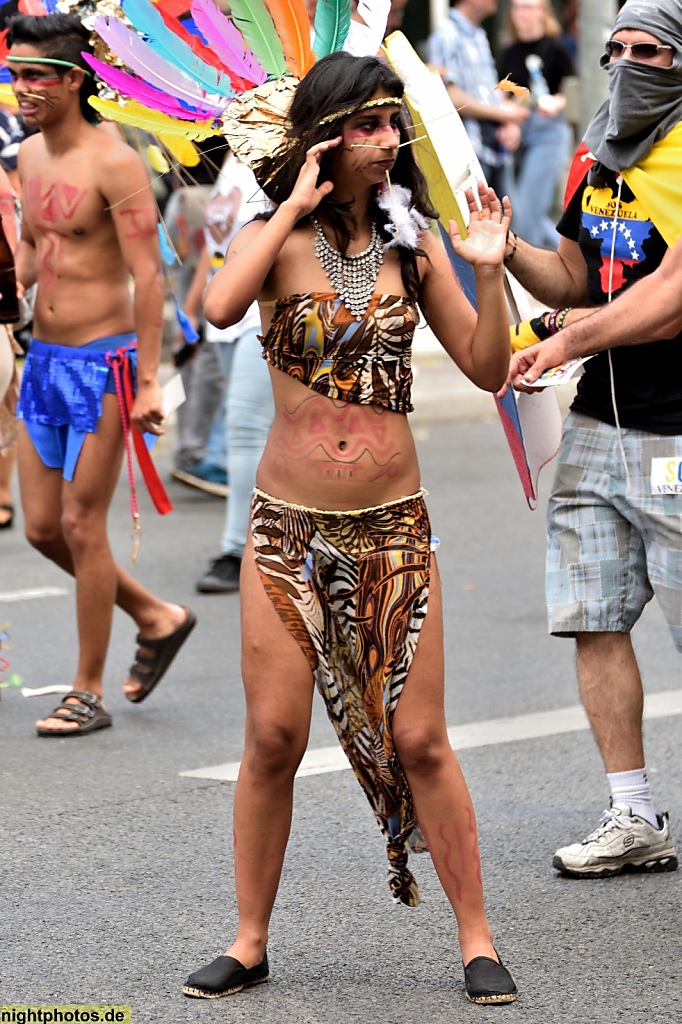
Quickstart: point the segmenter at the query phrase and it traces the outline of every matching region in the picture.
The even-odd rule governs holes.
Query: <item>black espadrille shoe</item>
[[[474,957],[464,968],[466,997],[471,1001],[478,1004],[501,1004],[513,1002],[517,999],[518,994],[516,986],[509,972],[502,963],[485,956]]]
[[[252,986],[269,981],[269,970],[266,952],[261,963],[252,968],[245,968],[236,958],[229,956],[220,956],[207,966],[191,974],[183,988],[183,993],[190,997],[212,999],[230,995]]]

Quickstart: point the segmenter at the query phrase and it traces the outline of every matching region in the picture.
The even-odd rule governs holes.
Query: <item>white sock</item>
[[[651,789],[647,776],[646,768],[622,772],[607,774],[613,804],[624,804],[630,807],[633,815],[637,815],[645,819],[655,828],[659,829],[659,823],[653,803]]]

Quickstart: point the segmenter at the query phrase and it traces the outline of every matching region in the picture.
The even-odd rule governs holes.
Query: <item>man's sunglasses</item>
[[[614,57],[621,58],[629,49],[632,59],[645,61],[655,59],[660,51],[674,49],[669,45],[659,45],[647,42],[636,42],[632,44],[626,44],[618,40],[612,39],[605,43],[605,53],[610,58]]]

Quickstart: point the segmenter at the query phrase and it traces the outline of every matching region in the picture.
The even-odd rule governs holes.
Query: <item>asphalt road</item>
[[[218,548],[224,503],[173,483],[174,514],[162,520],[144,502],[142,546],[136,572],[145,585],[196,610],[200,624],[160,688],[139,708],[124,701],[119,685],[134,654],[134,626],[117,612],[107,672],[107,702],[115,727],[77,740],[38,740],[32,723],[60,698],[22,698],[19,689],[3,689],[0,704],[0,1004],[131,1004],[135,1024],[257,1021],[266,1024],[390,1024],[512,1020],[525,1024],[611,1023],[665,1024],[682,1019],[681,976],[682,874],[630,876],[597,882],[561,880],[551,869],[552,851],[593,829],[608,795],[598,755],[587,730],[558,733],[464,749],[460,756],[477,807],[488,908],[501,955],[513,970],[522,996],[512,1008],[479,1008],[466,1003],[452,915],[426,854],[412,860],[424,897],[416,912],[391,903],[386,885],[383,843],[368,806],[348,770],[298,780],[295,821],[270,940],[271,983],[212,1003],[187,1000],[180,991],[187,974],[223,951],[235,929],[231,839],[232,783],[181,776],[186,771],[240,759],[244,713],[239,674],[238,598],[194,593],[194,582]],[[417,424],[416,429],[445,590],[448,722],[459,725],[562,709],[577,703],[572,644],[545,636],[543,590],[544,512],[528,512],[498,423]],[[17,528],[0,536],[0,620],[9,622],[11,670],[29,687],[70,682],[76,652],[72,582],[28,548]],[[648,759],[660,808],[669,809],[674,830],[682,819],[680,717],[668,714],[646,724]],[[679,689],[680,665],[658,608],[651,606],[635,635],[649,694]],[[121,485],[111,512],[111,532],[117,557],[126,562],[130,552],[126,488]],[[311,750],[336,743],[321,705],[316,708],[309,746]],[[67,594],[9,602],[16,590],[63,587]],[[157,454],[167,473],[168,443]]]

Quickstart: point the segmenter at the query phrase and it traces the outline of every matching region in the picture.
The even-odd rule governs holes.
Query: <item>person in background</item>
[[[259,338],[261,325],[258,303],[254,302],[240,323],[222,330],[206,321],[204,344],[214,350],[227,386],[225,395],[222,426],[224,433],[230,486],[220,553],[195,585],[199,593],[224,593],[238,590],[242,556],[247,537],[251,496],[255,483],[257,467],[265,445],[274,410],[271,381],[261,350]],[[203,292],[208,283],[224,264],[228,246],[236,233],[259,213],[269,211],[272,206],[261,191],[252,171],[233,154],[228,153],[205,211],[205,248],[187,299],[186,311],[189,316],[198,318]]]
[[[567,164],[572,133],[563,115],[567,100],[561,92],[562,81],[573,72],[572,60],[560,39],[561,30],[548,0],[511,0],[508,29],[513,42],[502,54],[499,65],[500,76],[530,89],[531,114],[522,127],[521,142],[515,154],[516,183],[513,208],[513,228],[532,245],[556,248],[559,236],[550,217],[555,202],[558,184]]]
[[[401,30],[403,23],[405,12],[410,0],[391,0],[391,4],[386,27],[386,36],[390,35],[392,32]]]
[[[11,492],[11,482],[15,460],[17,428],[15,412],[19,388],[19,381],[14,357],[22,351],[14,341],[10,325],[0,324],[0,530],[12,528],[14,518],[14,508]],[[17,240],[18,204],[9,177],[0,166],[0,215],[4,234],[12,251],[16,250]]]
[[[513,199],[512,153],[517,150],[521,140],[521,127],[528,117],[528,110],[519,104],[504,98],[503,93],[495,88],[498,82],[498,76],[487,36],[481,23],[497,11],[497,0],[452,0],[448,17],[438,25],[428,40],[429,63],[439,70],[455,108],[461,113],[464,125],[488,183],[500,197],[507,195]]]
[[[23,352],[14,339],[12,331],[1,327],[0,331],[3,336],[0,342],[4,351],[6,369],[11,369],[11,377],[6,383],[6,388],[0,400],[0,530],[12,528],[14,519],[14,507],[11,490],[16,453],[16,427],[15,412],[18,393],[18,378],[14,358]],[[16,249],[19,187],[17,160],[19,146],[24,137],[23,127],[17,115],[16,105],[0,104],[0,214],[6,236],[13,250]],[[0,30],[6,28],[6,17],[16,12],[15,5],[5,4],[0,7]]]
[[[131,425],[143,434],[162,435],[164,412],[157,372],[161,349],[163,287],[155,202],[142,160],[128,145],[99,129],[89,99],[97,90],[82,53],[91,51],[88,32],[76,16],[58,13],[45,16],[18,16],[10,22],[8,59],[13,89],[23,118],[41,130],[21,143],[18,166],[23,198],[22,226],[16,261],[18,293],[36,283],[34,332],[24,370],[18,406],[19,426],[18,459],[22,504],[27,540],[43,555],[75,578],[78,645],[73,687],[56,709],[36,722],[38,736],[67,738],[110,727],[113,721],[102,700],[103,676],[115,603],[132,618],[138,629],[136,658],[123,687],[127,699],[138,704],[156,687],[196,623],[190,609],[158,599],[114,561],[107,532],[107,517],[123,460],[124,434],[112,367],[130,370],[136,392],[129,413]]]
[[[678,372],[680,347],[679,300],[670,289],[677,264],[682,210],[682,7],[678,0],[629,0],[620,11],[600,62],[609,74],[609,95],[587,127],[567,206],[558,226],[562,238],[556,253],[534,248],[510,231],[505,256],[507,267],[532,294],[556,309],[535,322],[541,344],[513,357],[509,374],[520,387],[545,343],[554,360],[566,330],[570,355],[597,353],[586,365],[564,427],[553,491],[549,499],[546,595],[550,633],[575,639],[579,692],[606,770],[611,802],[600,823],[585,839],[556,850],[552,864],[561,873],[580,878],[597,878],[629,871],[662,872],[676,870],[678,863],[667,814],[657,811],[646,765],[642,730],[643,684],[630,633],[655,594],[678,651],[682,652],[682,488],[676,487],[682,465],[682,388]],[[647,300],[651,296],[665,304],[652,318]],[[590,307],[608,306],[594,315]]]
[[[14,192],[18,195],[19,184],[17,170],[17,158],[19,146],[24,137],[24,130],[15,112],[6,105],[0,104],[0,165],[7,175]]]
[[[182,338],[177,345],[177,364],[182,375],[186,401],[177,409],[177,429],[173,453],[172,477],[185,484],[222,498],[227,496],[227,477],[223,439],[224,432],[222,411],[226,382],[214,347],[205,345],[203,338],[198,342],[188,346]],[[211,138],[195,143],[200,155],[200,163],[191,170],[191,182],[180,179],[176,170],[168,177],[173,186],[163,214],[169,237],[181,261],[168,270],[175,298],[186,313],[187,300],[204,248],[204,212],[228,148],[225,138]],[[200,335],[204,328],[199,323]]]
[[[578,46],[577,48],[579,7],[580,0],[566,0],[563,6],[562,15],[562,31],[561,40],[570,56],[575,67],[578,56]]]

